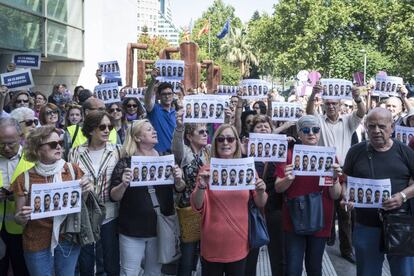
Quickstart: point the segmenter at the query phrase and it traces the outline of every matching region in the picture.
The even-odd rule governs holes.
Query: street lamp
[[[367,59],[367,54],[365,49],[361,49],[360,52],[363,53],[364,53],[364,85],[366,85],[366,75]]]

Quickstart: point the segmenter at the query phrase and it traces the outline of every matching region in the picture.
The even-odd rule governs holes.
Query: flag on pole
[[[206,20],[202,28],[198,33],[198,36],[197,37],[199,38],[202,37],[200,36],[209,32],[209,21]]]
[[[225,37],[228,33],[230,28],[230,19],[227,19],[221,31],[221,32],[216,35],[217,37],[217,38],[221,39]]]

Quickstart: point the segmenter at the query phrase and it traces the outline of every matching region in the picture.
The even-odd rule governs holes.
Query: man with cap
[[[362,120],[366,112],[365,105],[359,94],[359,89],[355,88],[352,91],[353,99],[357,105],[357,110],[349,114],[340,114],[340,101],[335,99],[324,99],[323,104],[325,114],[321,115],[317,115],[321,128],[321,136],[319,142],[320,146],[336,147],[336,154],[339,163],[342,167],[348,150],[351,146],[351,139],[353,134]],[[341,256],[342,255],[346,260],[354,264],[354,259],[351,238],[351,214],[347,212],[339,207],[339,201],[335,201],[335,208],[338,214],[339,234]],[[314,107],[315,95],[322,92],[322,87],[319,82],[313,89],[308,101],[306,109],[307,114],[315,115]],[[335,238],[335,227],[333,227],[331,239],[328,242],[329,245],[333,245]]]

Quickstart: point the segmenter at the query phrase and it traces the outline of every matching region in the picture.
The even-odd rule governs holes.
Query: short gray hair
[[[0,120],[0,129],[4,129],[6,127],[14,127],[16,130],[19,136],[21,135],[22,131],[22,130],[18,121],[12,117],[1,117]]]
[[[11,117],[15,119],[19,122],[23,121],[27,117],[35,117],[35,114],[33,110],[27,107],[21,107],[13,110],[10,114]]]
[[[299,133],[302,128],[307,126],[308,127],[316,126],[320,127],[320,123],[318,117],[317,117],[313,115],[303,115],[298,121],[296,125],[297,126],[297,130]]]

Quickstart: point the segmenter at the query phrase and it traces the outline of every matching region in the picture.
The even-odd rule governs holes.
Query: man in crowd
[[[393,118],[391,112],[383,108],[375,108],[367,114],[365,125],[369,140],[355,145],[350,149],[346,157],[343,169],[344,173],[348,176],[370,179],[390,179],[393,195],[383,202],[383,209],[388,210],[409,209],[410,198],[414,197],[414,185],[409,185],[410,179],[414,178],[414,151],[410,150],[407,146],[400,142],[391,138],[393,130]],[[369,208],[356,208],[356,224],[354,230],[354,243],[356,255],[357,269],[357,275],[381,275],[384,257],[384,253],[380,251],[381,237],[381,229],[382,223],[379,218],[377,209]],[[390,267],[391,275],[414,275],[414,257],[410,257],[395,255],[388,255],[387,257]],[[348,209],[353,207],[353,204],[348,203]]]
[[[321,126],[321,133],[319,143],[320,146],[336,147],[336,156],[340,165],[343,166],[345,157],[349,148],[350,148],[352,135],[362,120],[366,112],[365,105],[360,96],[358,89],[352,89],[352,96],[357,106],[357,110],[349,114],[340,114],[341,109],[339,100],[327,99],[323,101],[325,114],[315,114],[314,103],[316,94],[320,94],[322,91],[322,86],[318,83],[313,89],[308,101],[306,109],[307,114],[317,115]],[[335,203],[335,209],[338,215],[339,233],[340,249],[342,257],[354,264],[354,259],[351,238],[351,214],[345,211],[339,207],[339,199]],[[328,241],[328,245],[333,245],[335,241],[335,223],[333,223],[331,239]]]

